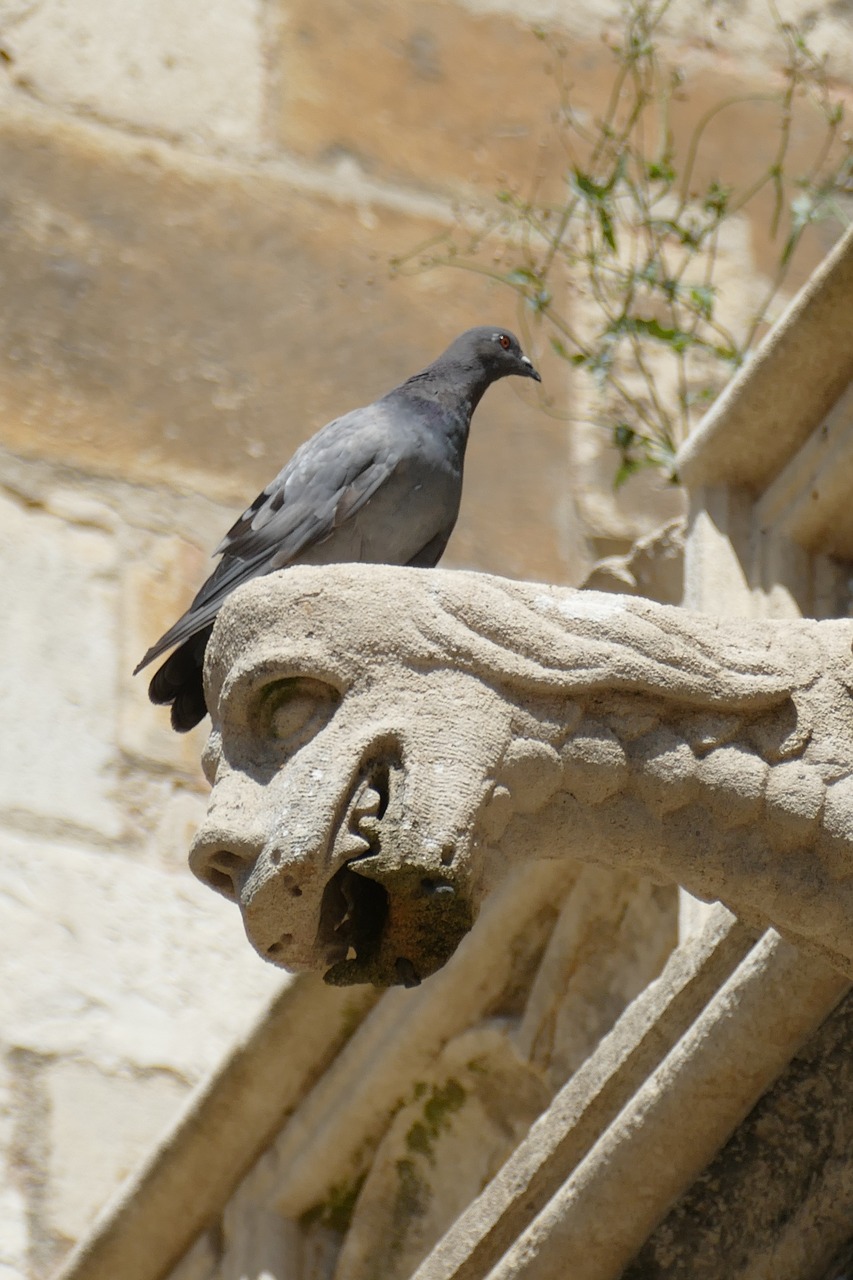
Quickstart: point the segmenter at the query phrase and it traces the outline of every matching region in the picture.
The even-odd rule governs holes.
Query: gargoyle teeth
[[[366,816],[377,814],[381,804],[381,798],[378,791],[365,780],[356,796],[352,808],[352,814],[355,819],[360,819]]]
[[[367,815],[358,819],[358,832],[367,842],[370,847],[379,840],[380,820],[374,816]]]
[[[336,854],[340,855],[342,862],[361,857],[371,849],[371,841],[358,831],[353,830],[341,834],[337,845]]]

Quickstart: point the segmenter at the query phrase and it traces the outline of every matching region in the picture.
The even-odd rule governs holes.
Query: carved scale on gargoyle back
[[[724,902],[748,923],[770,925],[853,975],[853,666],[851,621],[718,620],[641,600],[510,581],[476,574],[346,565],[293,569],[252,582],[224,607],[208,651],[207,687],[213,725],[205,762],[213,788],[208,815],[193,845],[190,864],[201,879],[239,903],[250,940],[262,956],[290,968],[322,968],[332,982],[415,983],[445,962],[473,922],[482,896],[504,868],[524,860],[564,857],[624,867]]]

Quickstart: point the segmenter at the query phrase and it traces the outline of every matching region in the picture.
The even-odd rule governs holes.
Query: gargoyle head
[[[290,969],[321,968],[330,983],[415,984],[445,963],[473,922],[481,890],[472,853],[477,816],[493,786],[493,768],[509,737],[507,718],[491,689],[468,672],[454,670],[423,635],[414,663],[410,633],[401,658],[387,597],[379,608],[375,581],[367,581],[363,566],[341,566],[332,592],[328,589],[328,570],[299,568],[253,581],[224,606],[208,648],[207,693],[213,726],[203,762],[213,789],[208,812],[191,850],[190,866],[201,880],[239,905],[250,942],[264,958]],[[399,630],[413,630],[401,616]]]
[[[723,708],[747,716],[789,701],[788,677],[772,656],[771,638],[759,627],[754,636],[650,602],[451,572],[346,564],[293,568],[247,583],[223,607],[207,649],[206,693],[212,724],[205,765],[213,790],[208,813],[191,851],[191,867],[202,880],[239,904],[249,939],[262,956],[289,969],[322,968],[331,983],[415,984],[446,962],[472,923],[485,887],[506,857],[574,856],[606,860],[620,838],[632,850],[640,798],[595,807],[629,785],[625,752],[599,720],[605,695],[646,698],[653,723],[666,703],[692,713]],[[563,795],[554,839],[547,824],[525,820],[557,799]],[[568,741],[577,730],[591,757]],[[808,678],[812,660],[805,649],[800,665]]]

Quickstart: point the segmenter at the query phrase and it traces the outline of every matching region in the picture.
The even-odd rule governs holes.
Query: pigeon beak
[[[524,376],[527,376],[541,383],[541,376],[533,365],[530,359],[526,355],[521,355],[521,362],[524,366]]]

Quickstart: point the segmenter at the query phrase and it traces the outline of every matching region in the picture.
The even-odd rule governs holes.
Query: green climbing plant
[[[810,50],[806,32],[782,20],[771,1],[769,9],[784,56],[784,73],[776,87],[719,100],[699,118],[686,145],[676,148],[671,119],[691,90],[685,75],[666,61],[661,49],[662,23],[674,0],[624,0],[619,36],[608,40],[613,59],[613,78],[604,113],[592,120],[574,105],[566,50],[557,34],[540,29],[533,34],[546,45],[556,88],[554,122],[564,161],[558,197],[539,198],[508,186],[488,205],[459,212],[450,230],[393,262],[399,273],[449,267],[483,273],[515,292],[526,341],[534,324],[541,326],[557,355],[587,375],[595,386],[593,421],[608,432],[619,456],[615,485],[651,465],[676,481],[675,453],[688,432],[763,333],[807,226],[828,216],[844,221],[843,196],[851,190],[853,142],[844,131],[844,107],[832,90],[826,63]],[[768,192],[771,196],[765,228],[774,259],[769,283],[747,323],[735,329],[727,319],[720,288],[721,240],[729,223]],[[700,185],[711,125],[752,102],[770,103],[776,112],[777,140],[774,155],[757,157],[756,172],[739,189],[717,177]],[[805,172],[794,172],[791,151],[800,112],[819,112],[821,139]]]

